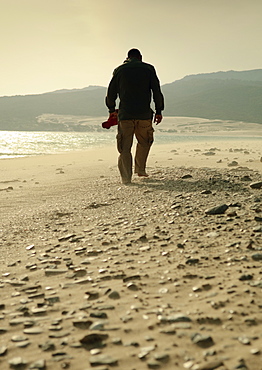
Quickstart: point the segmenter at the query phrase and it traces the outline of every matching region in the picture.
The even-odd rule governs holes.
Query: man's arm
[[[153,94],[153,98],[155,105],[156,115],[155,113],[154,123],[159,124],[162,120],[162,115],[161,113],[164,109],[164,99],[163,95],[161,91],[159,80],[157,76],[154,67],[152,70],[151,87]]]
[[[114,75],[109,84],[105,101],[107,107],[109,111],[109,113],[112,113],[116,111],[115,106],[116,108],[116,101],[118,93],[117,92],[117,88],[116,79]]]

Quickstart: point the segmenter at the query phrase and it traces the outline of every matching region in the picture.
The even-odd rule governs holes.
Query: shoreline
[[[240,140],[230,140],[226,141],[220,140],[211,140],[180,142],[169,142],[165,144],[154,143],[149,154],[148,163],[148,172],[152,168],[162,166],[174,167],[179,166],[225,168],[240,167],[247,167],[262,172],[262,148],[258,140],[246,139],[241,142]],[[76,150],[59,153],[13,158],[6,158],[0,161],[0,169],[1,173],[0,186],[0,191],[4,183],[9,181],[12,185],[12,179],[23,181],[27,181],[33,172],[36,179],[45,182],[50,180],[50,175],[53,180],[59,172],[63,173],[65,167],[70,169],[70,176],[77,178],[80,173],[87,176],[105,176],[113,170],[117,173],[117,163],[118,153],[115,144],[109,144],[104,146],[82,150]],[[135,151],[135,143],[132,149],[133,156]],[[65,172],[63,177],[68,177]]]
[[[5,145],[10,144],[9,147],[3,146],[0,159],[7,159],[16,158],[16,156],[9,156],[6,150],[10,150],[11,153],[20,154],[22,158],[35,153],[41,153],[38,155],[58,154],[66,152],[71,152],[72,148],[76,150],[80,147],[79,151],[84,150],[89,150],[89,146],[94,149],[105,146],[115,145],[116,127],[112,127],[110,130],[98,129],[97,121],[97,117],[89,117],[90,122],[93,122],[90,127],[90,131],[82,132],[70,132],[66,131],[60,132],[40,132],[28,131],[18,132],[23,136],[20,141],[20,137],[12,136],[12,131],[6,131],[7,138],[3,137]],[[154,145],[160,145],[165,144],[165,141],[177,145],[181,142],[190,143],[202,142],[207,140],[212,142],[217,141],[244,141],[251,140],[258,141],[262,140],[262,124],[252,123],[245,123],[241,121],[214,120],[201,118],[187,117],[165,117],[159,126],[154,125],[155,133],[155,141]],[[29,150],[29,155],[23,155],[28,154],[25,150]],[[25,153],[21,152],[23,149]]]
[[[198,144],[198,142],[202,143],[206,141],[206,145],[211,145],[211,146],[215,143],[221,143],[225,142],[228,143],[232,142],[234,145],[241,141],[246,142],[255,141],[262,141],[262,134],[258,135],[253,133],[248,135],[243,135],[243,131],[239,132],[231,133],[231,135],[227,135],[225,132],[224,135],[214,133],[210,134],[206,133],[205,135],[201,134],[190,133],[186,135],[183,133],[175,134],[171,134],[167,132],[160,132],[161,136],[166,138],[166,141],[164,143],[162,140],[158,141],[159,132],[155,134],[155,140],[152,146],[160,146],[173,145],[175,146],[181,144],[181,145]],[[97,151],[101,150],[115,146],[115,143],[111,140],[110,142],[102,144],[93,145],[87,148],[68,149],[55,152],[35,154],[7,155],[0,157],[0,161],[3,160],[25,158],[46,156],[53,155],[60,155],[76,153],[82,153],[88,151]]]

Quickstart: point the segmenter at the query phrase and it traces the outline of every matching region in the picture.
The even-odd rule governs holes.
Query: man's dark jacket
[[[108,88],[106,99],[106,104],[110,113],[114,112],[116,108],[116,100],[118,96],[120,100],[118,118],[120,120],[139,119],[143,120],[152,119],[153,112],[150,106],[152,95],[153,93],[153,98],[155,105],[156,114],[161,114],[161,112],[164,108],[164,99],[160,87],[159,81],[154,68],[152,65],[145,63],[135,58],[128,59],[121,65],[114,70],[113,76]]]

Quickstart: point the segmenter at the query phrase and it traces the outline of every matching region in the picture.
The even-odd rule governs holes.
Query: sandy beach
[[[262,274],[262,153],[261,140],[248,139],[236,140],[229,141],[211,140],[162,145],[154,144],[148,162],[149,177],[144,179],[134,176],[132,186],[121,185],[117,167],[117,152],[114,146],[54,155],[0,160],[0,199],[1,203],[0,242],[0,369],[61,369],[84,370],[93,368],[103,370],[114,368],[124,370],[160,369],[221,370],[262,370]]]

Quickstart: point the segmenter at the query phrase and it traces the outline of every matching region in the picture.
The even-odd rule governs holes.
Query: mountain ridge
[[[212,79],[234,79],[250,81],[262,81],[262,69],[253,69],[255,70],[234,71],[235,70],[224,71],[220,71],[208,73],[204,73],[188,75],[182,78],[181,80],[196,78],[208,78],[212,75]]]
[[[262,69],[242,71],[223,71],[186,76],[179,80],[162,85],[162,91],[165,97],[165,116],[198,117],[202,118],[230,120],[258,123],[262,123]],[[93,116],[95,117],[107,116],[108,112],[105,103],[106,87],[93,85],[79,89],[63,89],[41,94],[21,95],[0,97],[0,130],[35,130],[39,131],[52,130],[64,130],[63,124],[58,125],[54,124],[45,125],[43,120],[38,118],[45,114],[58,115]],[[70,127],[66,126],[66,130],[88,130],[88,126]]]

